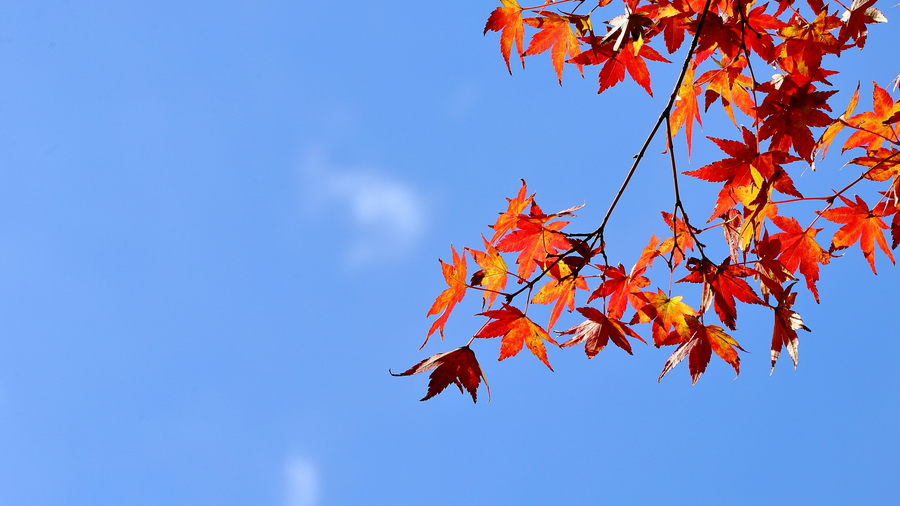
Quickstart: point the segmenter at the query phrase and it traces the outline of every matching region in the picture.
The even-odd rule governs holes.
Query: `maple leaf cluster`
[[[537,7],[521,7],[516,0],[504,0],[488,17],[484,32],[500,32],[500,52],[511,74],[514,54],[524,69],[525,57],[547,52],[560,85],[566,65],[574,65],[583,77],[585,66],[598,65],[599,94],[629,79],[652,95],[648,62],[671,63],[660,50],[672,55],[684,50],[681,71],[667,103],[625,176],[625,181],[597,230],[576,234],[565,229],[580,206],[547,215],[523,182],[478,248],[451,249],[452,263],[440,262],[447,287],[432,304],[427,316],[437,315],[424,340],[437,333],[442,338],[451,311],[471,292],[481,293],[483,324],[462,348],[431,356],[399,375],[433,371],[425,401],[454,383],[474,399],[484,375],[470,346],[477,340],[499,339],[499,361],[518,355],[525,348],[551,370],[547,346],[564,348],[582,345],[588,359],[597,356],[610,343],[632,355],[632,340],[674,347],[658,379],[686,358],[693,385],[716,354],[739,374],[741,346],[729,332],[737,331],[739,305],[768,307],[773,317],[771,369],[785,348],[797,368],[799,329],[810,331],[793,308],[801,275],[807,291],[818,304],[820,267],[829,264],[838,251],[857,245],[875,273],[875,245],[894,263],[892,252],[900,241],[900,102],[878,84],[873,84],[872,111],[857,113],[859,86],[842,114],[833,118],[830,101],[837,92],[828,79],[838,72],[824,66],[850,48],[865,48],[869,25],[888,22],[873,0],[854,0],[849,8],[819,0],[807,0],[807,7],[783,0],[762,4],[745,0],[624,0],[624,12],[610,0],[599,0],[595,5],[579,0],[547,1]],[[670,212],[661,212],[667,230],[660,238],[653,234],[630,268],[609,261],[604,230],[653,138],[661,131],[670,157],[675,198]],[[683,129],[689,156],[694,125],[718,102],[737,130],[733,138],[708,137],[724,156],[692,171],[678,171],[673,150],[673,138]],[[858,153],[847,164],[859,168],[858,176],[828,195],[809,197],[799,191],[791,175],[823,163],[830,146],[845,129],[849,133],[840,150]],[[715,184],[719,197],[702,228],[690,221],[677,184],[682,174]],[[700,287],[700,299],[690,304],[672,289],[690,282]],[[724,238],[722,261],[711,257],[708,236],[718,230]],[[564,313],[577,312],[584,320],[565,330],[553,330]],[[822,207],[806,216],[793,211],[795,202],[819,203]],[[651,273],[663,272],[669,289],[652,288]],[[756,68],[776,68],[773,79],[759,83]],[[531,310],[535,305],[549,307],[549,319],[538,319]],[[849,192],[865,185],[872,188],[865,198]],[[601,23],[596,17],[611,9],[620,13]],[[827,228],[834,228],[829,245],[818,234]],[[650,324],[646,342],[635,329]],[[479,268],[468,276],[469,257]]]

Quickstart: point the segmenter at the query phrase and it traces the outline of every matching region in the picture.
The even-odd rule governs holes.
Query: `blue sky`
[[[495,342],[479,342],[475,348],[491,384],[493,399],[476,405],[452,390],[421,404],[427,377],[391,378],[386,371],[405,369],[428,355],[461,346],[480,324],[477,300],[466,300],[451,319],[446,338],[417,351],[430,322],[423,315],[444,286],[436,258],[450,259],[449,246],[474,246],[524,178],[549,212],[586,203],[573,226],[593,230],[661,106],[674,70],[653,64],[654,100],[629,81],[597,97],[594,76],[582,80],[569,68],[560,89],[547,58],[534,57],[510,78],[498,52],[496,35],[480,35],[493,4],[345,2],[47,2],[0,4],[0,503],[39,505],[269,505],[573,503],[671,504],[889,504],[900,498],[896,472],[900,348],[893,327],[897,273],[881,255],[875,277],[856,248],[823,270],[820,307],[804,292],[795,306],[814,333],[802,335],[798,371],[783,360],[769,377],[770,312],[741,307],[737,340],[747,349],[737,381],[728,365],[716,360],[694,388],[683,364],[656,384],[668,351],[638,345],[634,357],[610,348],[590,362],[577,349],[549,351],[555,374],[526,353],[498,364]],[[665,160],[659,146],[647,160],[609,229],[612,257],[628,264],[652,232],[662,233],[658,212],[671,207]],[[893,23],[873,27],[867,51],[844,54],[837,86],[862,85],[865,105],[873,79],[885,87],[900,72],[895,53],[900,37]],[[797,182],[826,190],[852,178],[837,157]],[[697,215],[715,198],[706,182],[684,181]],[[713,160],[709,143],[698,138],[688,170]],[[705,134],[725,137],[737,134],[722,118],[709,117]],[[844,92],[831,102],[841,110],[850,95]],[[577,323],[576,315],[564,315],[559,326]]]

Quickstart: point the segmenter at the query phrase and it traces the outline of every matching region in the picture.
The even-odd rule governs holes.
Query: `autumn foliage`
[[[482,297],[484,324],[462,347],[427,358],[398,376],[432,371],[425,401],[453,384],[475,398],[484,376],[471,346],[480,340],[499,340],[499,361],[514,357],[525,349],[552,370],[547,348],[582,347],[590,359],[612,344],[632,355],[635,341],[674,349],[662,367],[659,380],[685,359],[693,385],[716,354],[739,374],[741,346],[733,336],[743,306],[768,307],[772,315],[771,368],[785,349],[796,367],[798,356],[798,330],[809,330],[793,307],[800,288],[818,304],[820,271],[846,248],[858,247],[874,273],[879,254],[894,263],[892,251],[900,242],[900,103],[886,88],[873,83],[871,108],[858,87],[847,105],[834,104],[835,89],[829,81],[838,55],[865,47],[870,25],[888,22],[873,0],[855,0],[849,5],[821,0],[756,2],[743,0],[649,0],[549,1],[534,7],[521,7],[516,0],[503,0],[488,18],[483,33],[499,32],[500,53],[510,73],[528,57],[547,53],[560,85],[566,69],[574,67],[582,76],[594,65],[599,93],[630,80],[652,95],[650,67],[678,61],[681,70],[665,106],[650,130],[601,224],[589,232],[571,232],[568,225],[581,206],[547,214],[523,182],[477,248],[451,249],[451,263],[440,262],[447,285],[427,313],[435,317],[425,337],[443,336],[448,317],[464,296]],[[654,137],[662,137],[669,155],[675,197],[657,225],[649,224],[648,245],[624,264],[608,257],[606,226]],[[677,170],[673,140],[682,130],[689,155],[695,126],[713,106],[720,106],[736,127],[733,133],[707,138],[721,153],[718,159],[691,171]],[[844,140],[840,151],[851,153],[840,188],[821,196],[804,195],[795,178],[804,171],[843,166],[826,155],[840,134]],[[718,197],[700,222],[689,218],[677,184],[685,175],[707,181]],[[582,317],[581,324],[553,331],[565,312]],[[688,300],[677,292],[687,283],[699,286],[699,300]],[[708,244],[724,239],[723,257],[710,257]],[[549,319],[528,312],[535,304],[549,307]],[[830,221],[831,237],[821,234]]]

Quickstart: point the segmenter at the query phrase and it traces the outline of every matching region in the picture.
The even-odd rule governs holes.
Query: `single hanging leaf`
[[[874,245],[876,241],[881,249],[894,264],[895,262],[882,231],[891,229],[881,218],[895,213],[896,209],[893,204],[882,202],[876,205],[874,209],[870,210],[865,202],[858,195],[855,202],[841,196],[839,197],[847,206],[829,209],[819,214],[832,222],[845,223],[835,234],[832,241],[831,251],[843,249],[858,243],[873,272],[876,273],[874,257]]]
[[[428,400],[441,392],[452,383],[456,385],[463,394],[463,387],[469,392],[474,402],[477,402],[477,389],[483,378],[490,397],[490,390],[486,379],[478,363],[474,353],[467,345],[452,351],[434,355],[418,363],[403,373],[396,374],[389,371],[392,376],[408,376],[432,370],[426,395],[421,401]]]
[[[705,370],[711,357],[711,352],[714,352],[721,358],[732,366],[738,376],[740,369],[740,359],[735,348],[746,352],[739,344],[720,327],[713,325],[704,325],[694,317],[688,315],[687,320],[691,332],[690,338],[679,346],[668,359],[657,381],[659,381],[673,368],[686,357],[689,357],[689,371],[694,385]]]
[[[573,335],[573,337],[559,346],[566,347],[585,342],[585,353],[589,359],[594,357],[607,345],[610,340],[628,353],[632,355],[632,347],[626,336],[646,342],[624,323],[614,318],[609,318],[601,312],[591,307],[582,307],[577,310],[588,319],[582,323],[562,332],[558,332],[559,335]]]
[[[848,47],[857,46],[860,50],[864,47],[867,37],[868,31],[867,24],[887,23],[888,19],[884,15],[879,9],[873,7],[877,0],[853,0],[850,9],[844,12],[841,18],[842,25],[838,37],[838,43],[843,45],[852,39],[853,43]]]
[[[439,295],[428,312],[427,317],[443,312],[431,325],[425,340],[419,349],[423,348],[432,334],[438,330],[443,341],[444,327],[449,316],[456,304],[463,300],[467,287],[465,249],[461,257],[451,245],[453,260],[452,264],[447,264],[439,259],[445,280],[449,287]]]
[[[502,337],[499,361],[517,355],[524,345],[552,371],[553,370],[549,363],[543,341],[545,340],[555,345],[559,344],[542,328],[536,324],[517,308],[506,304],[501,309],[488,311],[478,314],[489,317],[493,320],[484,326],[474,337],[479,338]]]
[[[510,57],[511,49],[514,42],[517,49],[516,53],[520,59],[524,70],[524,60],[523,49],[524,31],[522,15],[522,9],[515,0],[501,0],[503,7],[496,8],[491,14],[485,26],[483,34],[485,34],[489,31],[501,31],[500,44],[500,50],[510,74],[511,74]]]
[[[799,341],[796,332],[799,329],[810,331],[804,324],[799,314],[791,310],[797,293],[791,293],[792,284],[784,291],[784,295],[774,310],[775,318],[771,350],[771,363],[770,376],[774,370],[775,365],[783,346],[787,349],[796,370],[798,361],[798,347]]]

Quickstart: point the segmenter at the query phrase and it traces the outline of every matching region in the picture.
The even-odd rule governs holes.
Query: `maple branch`
[[[557,0],[555,1],[551,1],[541,5],[532,7],[524,7],[520,9],[524,11],[527,10],[534,10],[539,9],[543,10],[546,7],[563,3],[567,3],[573,0]],[[578,3],[580,4],[583,3],[583,0]],[[577,10],[577,5],[576,8]]]
[[[674,256],[676,249],[680,251],[683,256],[687,256],[686,252],[682,250],[678,243],[677,236],[678,238],[677,214],[680,209],[688,233],[694,240],[698,247],[699,252],[704,259],[707,258],[703,250],[704,245],[699,240],[694,232],[695,228],[691,225],[680,195],[677,167],[674,151],[674,144],[671,131],[671,120],[668,115],[666,119],[667,143],[670,156],[670,163],[672,170],[674,195],[675,201],[673,211],[673,230],[674,234],[673,239],[674,243],[669,262],[670,268],[673,268]]]
[[[602,241],[604,229],[606,225],[629,183],[649,146],[663,122],[668,119],[678,95],[679,90],[684,80],[694,52],[699,42],[699,37],[711,5],[712,0],[706,0],[705,4],[689,49],[683,64],[678,78],[667,103],[647,137],[638,153],[634,157],[634,161],[625,178],[620,188],[615,196],[600,225],[594,232]]]

